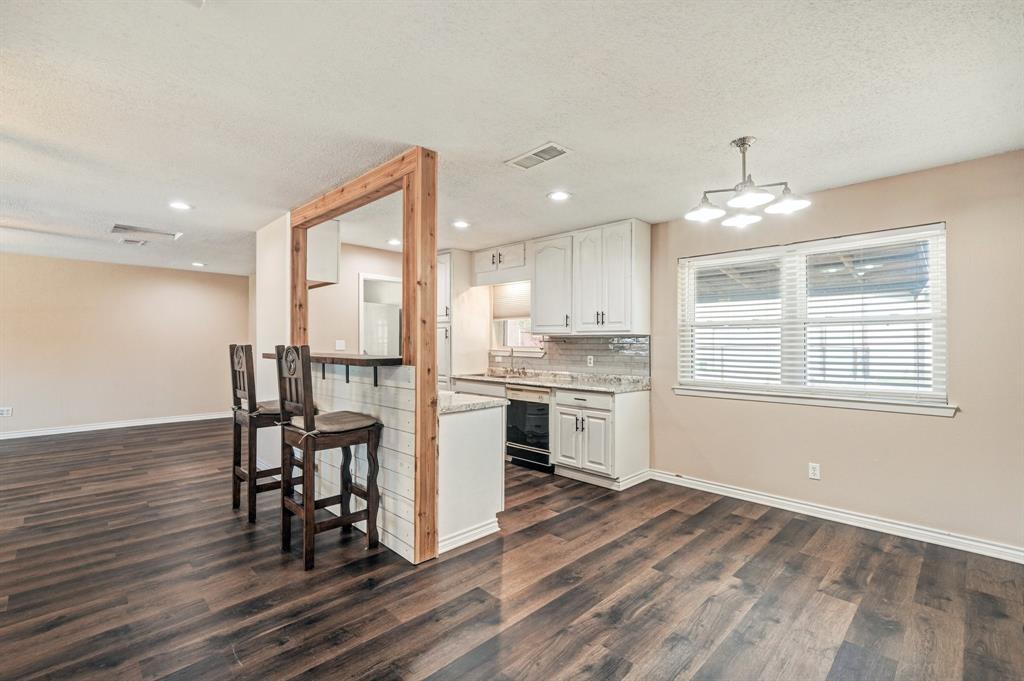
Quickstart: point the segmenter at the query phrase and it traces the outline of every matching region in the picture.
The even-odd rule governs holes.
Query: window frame
[[[806,381],[807,360],[806,331],[808,323],[806,258],[811,255],[941,237],[942,253],[929,249],[929,279],[936,282],[931,293],[932,312],[920,316],[932,324],[932,348],[947,341],[946,262],[937,263],[936,258],[945,258],[945,222],[922,225],[699,256],[679,258],[677,262],[677,382],[673,389],[675,395],[797,404],[952,417],[958,408],[948,400],[948,349],[941,354],[941,362],[935,362],[933,370],[942,378],[931,395],[921,392],[917,398],[909,398],[911,391],[898,392],[866,387],[862,390],[839,388],[817,388]],[[765,320],[764,325],[781,327],[779,384],[704,381],[684,376],[685,371],[695,372],[696,361],[692,349],[695,309],[696,272],[701,268],[754,263],[760,260],[779,260],[780,277],[794,279],[788,296],[785,285],[780,290],[782,314],[779,320]],[[847,319],[847,324],[857,324],[868,317]],[[717,329],[715,322],[703,322],[700,326]],[[803,348],[794,354],[786,349],[803,344]],[[909,316],[890,320],[913,321]]]
[[[506,345],[504,341],[507,336],[507,329],[502,328],[503,333],[499,334],[496,329],[500,323],[506,325],[510,321],[520,321],[527,318],[516,318],[512,319],[500,318],[492,318],[491,323],[491,343],[490,354],[496,356],[544,357],[546,350],[542,339],[542,347],[522,346],[512,346]]]

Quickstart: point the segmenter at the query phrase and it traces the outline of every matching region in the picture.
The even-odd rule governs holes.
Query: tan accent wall
[[[346,340],[346,352],[358,353],[359,273],[402,278],[402,253],[340,243],[339,280],[337,284],[312,289],[309,293],[309,344],[312,350],[335,351],[335,340]]]
[[[230,407],[230,381],[227,345],[248,339],[249,310],[247,277],[0,253],[0,406],[14,407],[14,417],[0,419],[1,432],[229,411]]]
[[[769,218],[743,230],[678,221],[656,225],[653,233],[652,462],[655,469],[1024,547],[1024,150],[812,194],[813,206],[799,215]],[[676,382],[676,265],[681,257],[943,221],[947,223],[949,347],[949,398],[963,410],[953,418],[947,418],[673,395]],[[807,463],[814,461],[822,465],[822,481],[807,480]]]

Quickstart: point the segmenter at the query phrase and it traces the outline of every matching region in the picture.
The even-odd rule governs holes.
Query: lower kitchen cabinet
[[[556,390],[551,409],[551,459],[558,474],[615,489],[623,489],[642,480],[650,467],[649,454],[649,409],[650,393],[646,391],[615,394],[562,390]]]

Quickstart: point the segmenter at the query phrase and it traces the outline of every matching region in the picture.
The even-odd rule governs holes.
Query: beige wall
[[[248,336],[248,281],[246,277],[156,268],[128,266],[1,253],[0,258],[0,405],[14,407],[14,417],[0,419],[2,432],[228,411],[231,405],[227,345],[245,341]]]
[[[401,278],[402,274],[402,253],[345,244],[340,244],[339,283],[314,289],[309,292],[309,343],[312,350],[335,351],[335,340],[345,340],[347,345],[346,352],[358,353],[358,321],[359,273]]]
[[[774,216],[744,230],[677,221],[656,225],[653,234],[652,439],[653,468],[1017,546],[1024,546],[1024,255],[1024,151],[1002,155],[816,193],[811,209],[788,218]],[[948,225],[949,397],[963,412],[947,418],[673,395],[676,379],[676,260],[681,257],[941,221]],[[807,480],[807,462],[821,463],[822,481]]]

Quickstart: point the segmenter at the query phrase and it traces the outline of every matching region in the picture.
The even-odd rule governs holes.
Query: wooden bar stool
[[[256,387],[252,346],[231,344],[230,349],[233,410],[232,508],[240,508],[240,488],[242,483],[246,482],[248,497],[248,522],[253,523],[256,518],[256,498],[258,493],[278,489],[282,485],[279,480],[259,482],[259,479],[281,474],[280,467],[259,470],[257,464],[257,433],[259,428],[275,427],[281,419],[278,401],[256,402]],[[243,426],[247,427],[248,445],[247,470],[241,467],[241,435]]]
[[[379,544],[377,521],[380,497],[377,481],[379,467],[377,451],[383,426],[376,418],[365,414],[343,411],[315,414],[312,393],[311,366],[309,346],[276,346],[276,355],[282,428],[281,483],[282,520],[281,533],[283,551],[289,551],[291,541],[291,516],[296,515],[302,520],[304,569],[312,569],[314,562],[315,534],[340,527],[344,533],[350,533],[353,523],[366,520],[367,548],[376,548]],[[315,452],[334,448],[341,448],[343,453],[341,472],[341,494],[317,500],[315,496]],[[365,487],[353,482],[350,468],[353,464],[351,446],[366,444],[368,469]],[[341,516],[316,522],[315,510],[341,503]],[[300,499],[296,498],[293,487],[298,484],[291,476],[293,466],[302,468],[303,491]],[[352,494],[366,501],[366,508],[356,512],[350,511]],[[301,450],[301,460],[296,459],[293,448]]]

